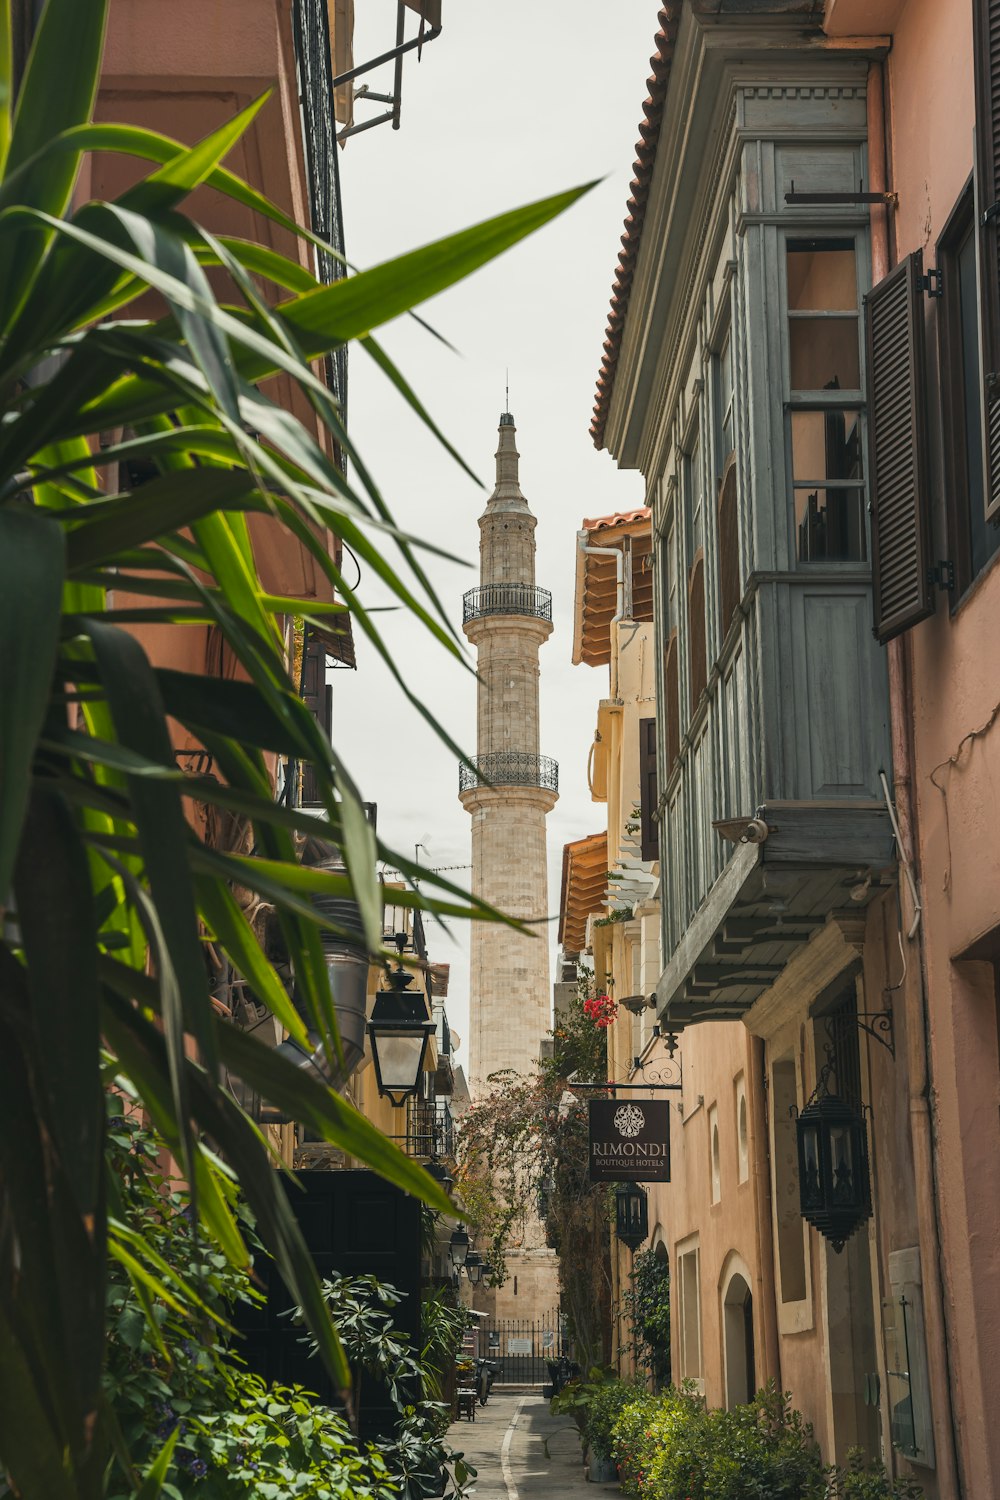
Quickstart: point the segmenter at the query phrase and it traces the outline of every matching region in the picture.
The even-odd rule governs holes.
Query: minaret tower
[[[479,922],[472,926],[469,1081],[473,1098],[483,1093],[490,1075],[504,1069],[530,1075],[535,1069],[542,1039],[550,1029],[546,816],[558,798],[558,766],[539,752],[539,649],[552,631],[550,592],[535,587],[535,520],[519,487],[515,419],[506,411],[500,416],[495,488],[480,519],[480,586],[463,596],[463,630],[476,649],[479,675],[476,774],[461,766],[460,799],[472,818],[473,892],[510,915],[535,924],[534,935],[520,935],[504,925]]]

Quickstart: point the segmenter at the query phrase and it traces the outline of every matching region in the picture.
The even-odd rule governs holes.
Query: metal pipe
[[[438,27],[430,29],[407,42],[398,45],[363,64],[334,77],[332,81],[334,88],[350,81],[364,73],[434,40],[441,34],[442,27]]]

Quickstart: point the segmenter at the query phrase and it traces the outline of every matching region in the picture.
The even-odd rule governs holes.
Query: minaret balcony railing
[[[552,596],[551,591],[525,584],[505,583],[480,586],[466,592],[463,598],[463,625],[473,620],[490,616],[520,616],[552,621]]]
[[[460,791],[470,791],[482,786],[504,787],[509,786],[530,786],[558,792],[558,763],[550,757],[517,752],[498,752],[472,758],[473,769],[463,763],[459,768]]]

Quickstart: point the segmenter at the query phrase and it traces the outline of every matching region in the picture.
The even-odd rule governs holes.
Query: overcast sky
[[[351,139],[340,157],[348,256],[365,267],[524,203],[594,178],[605,180],[562,218],[420,310],[460,351],[455,355],[405,319],[385,330],[383,341],[455,445],[488,487],[478,490],[413,416],[361,350],[352,350],[349,399],[351,431],[401,525],[462,556],[465,568],[431,559],[433,581],[460,625],[462,593],[478,582],[478,519],[493,483],[497,423],[504,406],[505,368],[510,370],[510,404],[518,429],[522,488],[537,519],[537,583],[552,590],[555,630],[541,653],[541,751],[560,762],[560,801],[548,819],[550,910],[557,912],[563,843],[604,827],[606,809],[590,800],[585,770],[599,699],[607,693],[607,669],[571,666],[575,536],[583,518],[642,505],[643,482],[594,449],[588,429],[657,15],[657,0],[443,0],[443,30],[418,63],[413,53],[405,60],[401,130],[380,126]],[[404,700],[367,642],[358,638],[358,672],[334,672],[334,740],[367,798],[378,802],[379,832],[388,842],[435,867],[469,865],[470,821],[458,800],[455,759]],[[475,753],[475,680],[418,627],[398,613],[379,616],[401,670],[460,743]],[[450,936],[428,927],[432,959],[452,964],[448,1016],[462,1037],[468,1034],[468,931],[458,923]],[[394,44],[394,0],[364,0],[356,6],[355,62],[378,54]],[[390,92],[390,71],[368,76],[373,91]],[[385,600],[367,575],[361,587],[368,604]],[[360,102],[357,120],[385,108]]]

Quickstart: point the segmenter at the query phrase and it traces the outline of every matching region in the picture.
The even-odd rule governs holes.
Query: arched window
[[[675,628],[671,633],[667,643],[665,659],[665,736],[668,777],[679,757],[680,739],[680,706],[679,683],[678,634]]]
[[[718,516],[719,595],[720,601],[720,637],[724,639],[739,605],[741,594],[739,551],[739,530],[737,500],[737,483],[735,454],[730,454],[719,487]]]
[[[692,716],[696,711],[700,700],[707,686],[707,656],[705,600],[704,553],[700,547],[694,558],[689,576],[688,595],[688,625],[690,708]]]

